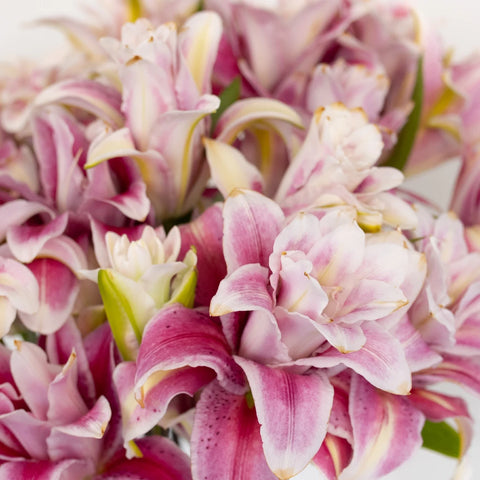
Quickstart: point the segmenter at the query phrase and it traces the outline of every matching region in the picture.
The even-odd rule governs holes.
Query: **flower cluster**
[[[463,461],[471,441],[472,423],[465,401],[440,390],[446,381],[480,394],[480,141],[478,134],[480,60],[476,56],[456,63],[411,8],[381,1],[343,0],[186,0],[104,0],[84,19],[49,18],[40,22],[62,30],[73,43],[67,59],[54,65],[25,65],[0,69],[0,339],[0,477],[61,480],[117,478],[199,480],[290,479],[312,463],[327,480],[367,480],[379,478],[400,466],[422,445]],[[463,160],[449,212],[444,212],[404,188],[404,175],[428,168],[457,154]]]

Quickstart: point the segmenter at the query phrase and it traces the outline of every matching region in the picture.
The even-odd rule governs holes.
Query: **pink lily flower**
[[[249,475],[262,473],[269,478],[289,478],[303,469],[317,455],[326,437],[335,395],[329,377],[339,370],[355,371],[365,378],[364,383],[397,395],[407,395],[411,386],[411,370],[404,348],[393,332],[421,288],[425,273],[424,257],[404,246],[405,237],[393,239],[377,234],[367,238],[351,216],[334,211],[319,218],[304,212],[287,223],[279,205],[257,193],[237,191],[227,199],[224,208],[223,247],[228,275],[221,283],[209,306],[211,314],[220,317],[222,327],[203,313],[173,305],[159,312],[147,325],[136,362],[122,365],[115,372],[124,414],[124,433],[126,442],[147,431],[163,418],[171,401],[181,392],[192,396],[199,388],[204,387],[196,407],[191,440],[193,477],[232,478],[233,465],[238,461]],[[424,416],[414,414],[412,435],[398,461],[406,459],[419,444],[419,430]],[[432,364],[432,354],[420,341],[413,351],[427,367]],[[396,453],[384,451],[387,472],[397,466],[388,459]],[[238,458],[229,454],[233,449],[247,452]],[[214,459],[230,458],[220,466]],[[244,375],[247,379],[249,391],[245,396]],[[204,432],[213,429],[205,441]],[[212,384],[212,374],[218,378]]]
[[[358,222],[366,231],[379,231],[384,224],[404,228],[413,228],[417,222],[416,214],[410,206],[391,191],[402,183],[403,175],[396,169],[388,167],[375,167],[376,163],[380,157],[383,147],[381,135],[377,126],[369,122],[362,109],[351,110],[340,104],[332,104],[317,111],[312,120],[306,138],[284,173],[277,189],[271,194],[288,215],[302,210],[337,207],[351,208],[356,213]],[[232,147],[221,143],[217,140],[205,140],[207,157],[215,184],[225,198],[236,188],[244,188],[269,193],[265,184],[270,181],[262,171],[245,158],[241,152]]]
[[[0,479],[29,477],[64,480],[89,478],[102,479],[114,478],[120,472],[131,472],[134,479],[175,478],[186,480],[191,478],[188,458],[167,440],[161,437],[139,441],[138,447],[145,457],[132,461],[127,460],[122,452],[120,432],[115,411],[118,401],[109,381],[115,362],[115,353],[109,329],[100,328],[83,340],[73,321],[69,321],[56,334],[45,338],[45,351],[35,344],[16,340],[16,349],[10,353],[4,346],[0,350],[0,360],[2,367],[2,406],[0,414],[1,438]],[[170,463],[173,458],[176,464]]]
[[[166,24],[154,29],[148,21],[142,20],[123,26],[121,42],[112,38],[103,40],[103,44],[117,64],[122,88],[123,103],[122,107],[126,121],[126,127],[110,131],[96,139],[90,148],[86,167],[90,168],[111,158],[128,156],[134,158],[142,172],[148,194],[158,219],[180,216],[192,209],[202,192],[208,177],[208,170],[203,158],[200,141],[210,128],[207,116],[218,108],[219,100],[210,94],[210,79],[221,33],[221,22],[217,15],[211,12],[203,12],[191,16],[179,33],[173,24]],[[155,100],[145,103],[147,97]]]

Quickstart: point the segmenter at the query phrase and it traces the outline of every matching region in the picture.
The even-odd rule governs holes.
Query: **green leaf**
[[[236,101],[239,99],[241,90],[241,80],[238,76],[219,94],[220,101],[220,105],[216,112],[211,115],[212,121],[212,126],[211,130],[213,131],[220,117],[224,111]]]
[[[136,356],[136,351],[141,340],[141,333],[137,326],[132,309],[128,301],[117,286],[111,271],[105,269],[101,269],[98,274],[98,285],[103,302],[107,318],[111,328],[113,336],[121,355],[124,360],[135,360]],[[138,342],[137,345],[131,345],[134,338]]]
[[[387,166],[394,167],[402,171],[406,164],[414,143],[419,127],[421,116],[423,97],[423,57],[420,57],[417,69],[416,83],[413,92],[412,99],[414,106],[405,125],[403,127],[398,136],[398,140],[392,152],[384,165]]]
[[[446,422],[432,422],[427,420],[422,431],[423,447],[440,453],[444,455],[458,459],[461,454],[461,441],[460,434]]]

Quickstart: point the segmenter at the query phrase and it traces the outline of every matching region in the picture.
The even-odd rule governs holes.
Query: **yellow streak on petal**
[[[339,453],[334,440],[328,434],[325,438],[325,443],[327,448],[329,452],[337,475],[340,473],[341,469],[341,461]]]

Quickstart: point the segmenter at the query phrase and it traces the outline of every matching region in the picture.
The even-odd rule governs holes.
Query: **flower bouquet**
[[[457,478],[467,478],[465,457],[472,439],[472,420],[465,401],[444,388],[447,381],[480,395],[480,128],[480,57],[455,61],[412,8],[376,0],[204,0],[103,0],[81,18],[51,17],[38,22],[66,33],[72,47],[60,60],[1,66],[0,84],[0,479],[287,480],[313,465],[318,479],[367,480],[384,477],[409,459],[421,446],[458,459]],[[462,164],[448,214],[407,189],[403,176],[430,168],[456,155]]]

